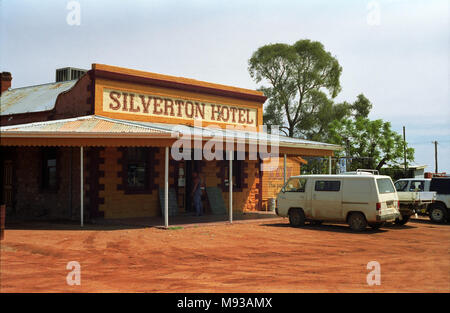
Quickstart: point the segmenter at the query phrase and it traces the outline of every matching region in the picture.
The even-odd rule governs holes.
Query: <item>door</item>
[[[333,179],[319,179],[315,180],[312,192],[312,203],[313,217],[317,219],[324,220],[338,220],[342,219],[342,194],[341,190],[342,186],[342,181]]]
[[[309,215],[306,206],[306,199],[307,201],[305,189],[307,180],[304,178],[290,178],[286,184],[283,188],[283,192],[280,195],[280,203],[277,205],[282,205],[283,209],[287,212],[290,208],[301,208],[305,211],[305,216],[308,217]]]
[[[2,197],[3,201],[6,206],[7,210],[13,207],[13,164],[12,160],[4,160],[3,163],[3,181],[2,179],[3,187],[3,193]]]
[[[188,160],[186,161],[185,162],[185,194],[184,198],[185,202],[185,211],[188,212],[192,212],[194,209],[192,203],[191,190],[192,192],[192,176],[193,168],[192,170],[193,165],[193,161]]]
[[[185,211],[188,212],[194,212],[195,210],[193,205],[192,190],[194,186],[193,185],[193,180],[192,176],[193,172],[196,172],[201,175],[200,171],[201,167],[201,161],[197,160],[186,160],[185,163]],[[204,183],[203,180],[202,183]]]

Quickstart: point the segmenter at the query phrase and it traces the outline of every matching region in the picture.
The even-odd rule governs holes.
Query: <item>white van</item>
[[[303,226],[306,220],[319,225],[323,222],[348,223],[353,230],[362,231],[368,225],[375,229],[381,227],[385,221],[393,221],[400,216],[398,196],[390,177],[359,172],[354,174],[328,175],[303,175],[291,177],[286,183],[277,197],[276,214],[283,217],[289,217],[291,226]]]

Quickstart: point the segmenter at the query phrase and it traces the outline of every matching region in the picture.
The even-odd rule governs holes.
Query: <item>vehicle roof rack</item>
[[[379,175],[379,171],[378,170],[368,169],[357,169],[356,172],[357,174],[364,173],[369,173],[375,175]]]

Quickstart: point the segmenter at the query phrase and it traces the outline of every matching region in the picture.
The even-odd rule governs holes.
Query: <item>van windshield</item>
[[[394,187],[392,183],[391,179],[387,178],[381,178],[377,179],[377,184],[378,190],[380,194],[390,193],[394,193],[395,191]]]

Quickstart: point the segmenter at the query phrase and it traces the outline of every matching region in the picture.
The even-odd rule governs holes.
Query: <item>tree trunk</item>
[[[294,127],[289,127],[289,137],[293,137],[294,135]]]
[[[383,158],[379,163],[376,168],[376,170],[380,171],[380,170],[385,163],[386,163],[387,159],[388,158]]]

